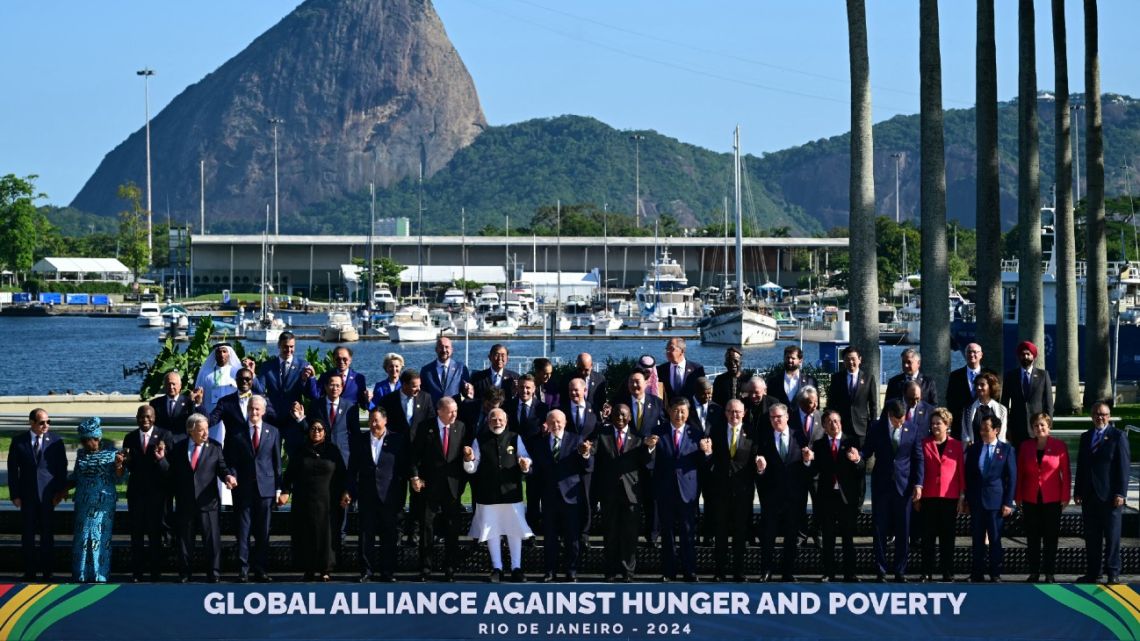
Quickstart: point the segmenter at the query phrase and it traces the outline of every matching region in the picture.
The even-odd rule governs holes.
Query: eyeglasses
[[[242,381],[247,382],[252,381],[252,377],[246,376],[240,376],[236,378],[237,381],[242,382]]]
[[[349,357],[337,357],[335,360],[339,362],[347,362],[351,360],[351,358]]]
[[[50,419],[46,419],[44,420],[36,421],[36,424],[44,425],[48,425],[52,424]]]
[[[1112,415],[1109,413],[1103,413],[1099,412],[1094,414],[1094,416],[1101,417],[1109,417]]]

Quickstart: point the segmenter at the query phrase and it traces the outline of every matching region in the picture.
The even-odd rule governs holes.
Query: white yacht
[[[349,342],[359,341],[359,333],[353,323],[352,313],[342,310],[333,310],[328,313],[328,317],[325,326],[321,328],[320,337],[321,341],[338,343]]]
[[[157,328],[163,326],[163,320],[161,312],[161,308],[158,303],[144,303],[140,303],[137,319],[138,326],[143,327]]]
[[[642,286],[638,287],[635,293],[636,300],[643,316],[653,315],[662,319],[669,316],[692,317],[697,315],[698,306],[695,302],[697,287],[690,287],[681,265],[669,255],[668,249],[664,248],[658,258],[652,263]]]
[[[372,300],[375,306],[382,310],[390,311],[395,308],[397,302],[388,285],[382,283],[374,290]]]
[[[446,290],[441,301],[444,306],[453,307],[458,307],[466,304],[466,297],[464,291],[458,288],[452,287]]]
[[[420,306],[406,306],[398,309],[387,326],[389,338],[391,342],[428,342],[436,340],[439,336],[439,330],[433,326],[427,309]]]

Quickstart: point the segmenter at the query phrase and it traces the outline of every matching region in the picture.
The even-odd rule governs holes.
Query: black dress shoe
[[[249,581],[249,576],[245,574],[242,574],[237,577],[236,582],[239,583],[248,583]]]
[[[42,581],[46,583],[52,583],[54,578],[52,572],[44,572],[42,576]]]
[[[519,583],[526,583],[526,578],[525,574],[521,568],[514,568],[511,572],[511,578],[512,582]]]
[[[854,575],[845,575],[843,581],[846,583],[858,583],[862,581],[858,576]]]
[[[450,569],[445,570],[443,581],[449,583],[454,582],[455,578],[454,570]]]
[[[359,575],[358,583],[369,583],[372,579],[372,575],[367,573]]]
[[[565,579],[565,582],[572,583],[577,583],[578,581],[576,574],[568,574]]]
[[[36,577],[35,573],[31,572],[26,572],[21,576],[21,581],[27,583],[31,583],[36,581]]]
[[[629,583],[633,580],[630,574],[623,574],[618,578],[618,582],[623,583]]]
[[[666,576],[662,576],[661,579],[661,583],[669,583],[673,581],[675,581],[675,577]]]
[[[254,574],[253,581],[260,583],[269,583],[273,582],[272,577],[264,573]]]
[[[881,583],[885,583],[887,582],[887,578],[885,574],[879,573],[881,574],[877,574],[876,578],[876,582]]]
[[[784,574],[781,578],[781,582],[789,583],[793,583],[797,581],[797,579],[794,575],[790,574]]]
[[[162,582],[162,575],[159,573],[152,573],[150,576],[150,582],[157,583]]]
[[[905,575],[899,574],[895,574],[893,578],[893,582],[898,583],[908,583],[908,580]]]
[[[970,582],[978,583],[985,582],[984,576],[979,574],[972,574],[969,579]]]
[[[740,574],[732,576],[732,581],[735,583],[747,583],[747,576]]]
[[[206,579],[206,583],[212,584],[216,584],[220,581],[219,577],[215,575],[211,575]]]
[[[1044,582],[1049,584],[1056,583],[1055,575],[1051,574],[1046,574],[1044,578]]]
[[[178,578],[178,583],[185,584],[189,583],[190,579],[190,575],[183,575]]]
[[[418,582],[426,582],[430,580],[430,570],[421,570],[421,571],[417,578]]]
[[[141,574],[133,574],[130,580],[131,583],[139,583],[143,581],[143,575]]]
[[[604,578],[604,582],[613,583],[611,582],[616,582],[617,578],[617,575],[610,574],[606,574]]]
[[[1094,576],[1090,574],[1083,574],[1074,579],[1073,578],[1073,583],[1095,583],[1100,580],[1100,576]]]
[[[1036,583],[1040,581],[1040,576],[1037,574],[1030,574],[1025,580],[1026,583]]]
[[[1106,580],[1106,584],[1117,584],[1120,582],[1118,576],[1113,574],[1109,574]]]
[[[490,574],[489,579],[489,583],[500,583],[502,575],[502,569],[493,569]]]
[[[552,572],[548,572],[543,575],[541,582],[544,583],[549,583],[554,581],[554,576]]]
[[[929,574],[923,574],[922,576],[921,574],[919,581],[925,583],[934,581],[933,575]]]
[[[714,574],[712,581],[716,583],[727,582],[726,576],[722,574]]]

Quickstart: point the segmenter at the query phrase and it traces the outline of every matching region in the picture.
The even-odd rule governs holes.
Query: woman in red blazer
[[[1062,508],[1070,501],[1072,480],[1069,455],[1066,443],[1049,436],[1052,424],[1051,415],[1040,412],[1031,418],[1032,433],[1036,438],[1024,441],[1019,448],[1017,464],[1017,480],[1015,500],[1022,507],[1026,532],[1029,566],[1028,582],[1039,582],[1042,569],[1047,583],[1053,583]],[[1040,551],[1044,539],[1044,559]]]
[[[953,419],[948,409],[940,406],[932,412],[930,422],[931,435],[922,440],[924,463],[924,481],[922,488],[921,500],[916,500],[915,507],[922,512],[923,536],[923,581],[933,581],[935,542],[939,538],[939,553],[941,574],[944,581],[952,581],[956,515],[961,509],[960,504],[965,492],[964,469],[964,448],[962,442],[949,436],[949,429]]]

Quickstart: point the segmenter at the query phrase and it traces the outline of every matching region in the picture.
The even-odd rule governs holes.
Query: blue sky
[[[728,151],[734,125],[741,124],[744,151],[758,154],[845,132],[849,128],[846,17],[843,0],[574,0],[435,0],[435,7],[476,84],[488,121],[496,125],[564,114],[589,115],[618,128],[649,129],[714,150]],[[296,7],[296,0],[201,0],[186,2],[38,0],[0,4],[0,58],[6,61],[4,100],[0,100],[0,174],[39,174],[37,186],[53,204],[67,204],[107,153],[144,123],[143,82],[134,72],[148,66],[158,71],[149,84],[152,116],[189,85],[218,67]],[[914,0],[867,0],[875,121],[918,110],[918,2]],[[1140,65],[1136,65],[1135,25],[1140,24],[1140,1],[1100,0],[1102,89],[1140,97]],[[950,109],[973,105],[975,1],[944,0],[940,5],[944,105]],[[1003,100],[1017,95],[1017,2],[996,0],[999,94]],[[1083,91],[1083,15],[1080,2],[1068,1],[1067,10],[1071,90]],[[1050,2],[1037,0],[1038,86],[1053,88]]]

